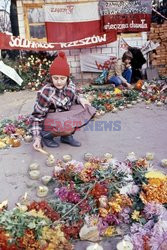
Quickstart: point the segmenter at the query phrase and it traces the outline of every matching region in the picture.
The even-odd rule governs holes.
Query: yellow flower
[[[112,208],[113,212],[117,212],[117,213],[121,212],[122,209],[120,205],[116,202],[110,202],[108,203],[111,208]]]
[[[25,213],[30,216],[38,217],[43,218],[47,218],[44,214],[42,210],[37,211],[34,209],[32,210],[28,211],[30,212]]]
[[[47,227],[43,227],[42,234],[42,238],[41,245],[45,244],[46,241],[48,244],[47,248],[45,249],[49,250],[60,249],[64,249],[63,246],[69,244],[69,250],[71,246],[66,239],[64,235],[64,232],[61,231],[61,225],[59,225],[54,228],[54,229]]]
[[[88,168],[92,166],[92,163],[88,162],[87,161],[84,165],[85,168]]]
[[[162,179],[156,178],[150,178],[149,180],[149,184],[153,186],[153,185],[157,185],[155,186],[160,187],[162,184]]]
[[[165,175],[159,171],[151,171],[145,174],[146,179],[147,178],[156,178],[164,180],[166,180],[167,176],[166,178],[166,175]]]
[[[118,94],[122,93],[122,91],[120,89],[116,88],[115,87],[114,93],[115,95]]]
[[[143,191],[141,198],[141,199],[145,198],[144,199],[145,204],[146,202],[150,202],[154,201],[163,204],[167,203],[167,184],[166,177],[164,181],[164,179],[155,178],[151,178],[153,179],[149,179],[149,184],[143,186],[144,193]],[[145,199],[146,201],[145,203]]]
[[[115,228],[113,226],[109,226],[106,230],[104,234],[106,237],[111,237],[115,232]]]
[[[2,149],[6,147],[6,144],[4,142],[0,141],[0,149]]]
[[[104,208],[99,208],[99,210],[100,216],[105,218],[108,214],[108,210]]]
[[[134,211],[131,216],[132,219],[138,221],[139,221],[140,215],[140,211],[134,210]]]
[[[25,134],[25,130],[21,128],[17,128],[15,133],[22,136]]]
[[[1,138],[0,141],[5,142],[3,143],[10,144],[7,142],[11,139],[10,138],[9,136],[5,136],[2,140]]]

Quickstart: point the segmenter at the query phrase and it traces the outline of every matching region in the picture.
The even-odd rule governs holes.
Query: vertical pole
[[[81,82],[83,86],[83,72],[81,72]]]
[[[120,34],[117,40],[117,58],[121,57],[120,56],[120,46],[121,38],[121,34]]]

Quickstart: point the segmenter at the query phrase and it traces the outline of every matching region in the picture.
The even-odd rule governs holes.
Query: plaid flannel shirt
[[[44,119],[45,119],[48,113],[54,110],[56,112],[66,111],[69,110],[72,105],[72,104],[77,103],[79,104],[79,97],[76,93],[76,87],[75,85],[71,80],[67,86],[66,86],[61,90],[56,89],[51,83],[47,83],[39,92],[38,90],[37,98],[35,103],[33,112],[30,117],[30,125],[29,129],[33,136],[36,137],[40,137],[40,133],[42,129]]]

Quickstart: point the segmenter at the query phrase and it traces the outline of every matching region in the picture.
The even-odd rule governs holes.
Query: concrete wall
[[[79,49],[65,50],[71,69],[71,72],[76,79],[81,79],[81,78],[87,81],[90,81],[98,75],[99,73],[90,73],[83,72],[85,73],[81,74],[80,61],[80,53],[85,53],[89,56],[90,53],[94,53],[110,55],[111,54],[115,55],[116,57],[120,57],[124,51],[123,50],[119,50],[118,45],[119,47],[119,37],[116,42],[110,43],[106,45],[95,47],[94,47],[87,49]],[[46,1],[40,0],[33,1],[25,0],[18,0],[17,2],[18,16],[19,24],[20,36],[22,37],[26,37],[25,31],[24,16],[23,8],[23,4],[34,3],[48,3],[63,2],[61,3],[68,2],[77,2],[77,0],[64,1],[60,0],[54,1],[56,0],[44,0]],[[123,36],[125,41],[131,46],[138,47],[142,47],[142,46],[147,40],[147,33],[143,32],[145,33],[131,34],[121,34],[121,36]],[[81,1],[84,2],[84,0]]]

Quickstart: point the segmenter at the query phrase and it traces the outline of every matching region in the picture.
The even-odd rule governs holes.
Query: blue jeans
[[[128,83],[131,83],[132,71],[132,69],[128,68],[127,70],[126,68],[122,74],[122,76],[126,79]],[[121,83],[122,85],[122,83],[121,79],[117,76],[113,76],[109,79],[109,83],[113,83],[116,85],[114,86],[119,86]]]

